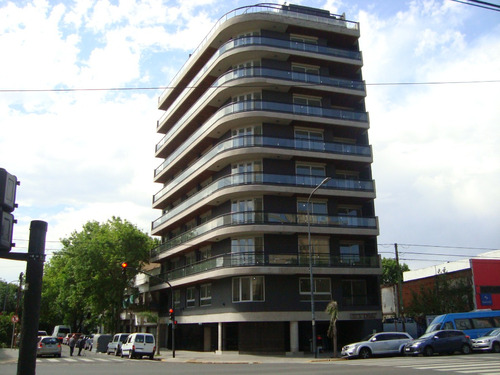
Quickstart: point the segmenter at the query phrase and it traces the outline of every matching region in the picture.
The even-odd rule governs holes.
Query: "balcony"
[[[296,253],[232,253],[220,255],[169,271],[158,276],[161,279],[171,281],[198,274],[224,268],[245,267],[309,267],[309,261],[308,254],[295,252]],[[313,267],[336,268],[380,268],[378,255],[374,256],[359,256],[355,263],[351,259],[340,256],[334,256],[327,254],[313,256]],[[162,283],[159,279],[150,279],[150,286],[154,286]]]
[[[193,113],[203,106],[203,103],[213,94],[214,90],[224,86],[233,81],[240,79],[260,78],[280,80],[303,86],[308,85],[312,88],[319,86],[323,86],[336,89],[342,89],[345,94],[365,95],[366,89],[364,82],[360,81],[343,79],[328,76],[314,75],[292,71],[260,67],[252,67],[250,68],[241,68],[232,70],[220,76],[202,96],[197,100],[197,104],[192,106],[177,122],[169,133],[171,133],[178,129]],[[157,123],[157,128],[163,128],[167,118],[171,116],[173,110],[167,110],[160,118]],[[171,108],[175,108],[175,103],[180,102],[191,88],[196,86],[190,84],[180,97],[179,97]]]
[[[168,156],[162,165],[165,165],[171,162],[197,141],[199,141],[208,130],[218,121],[226,116],[246,112],[267,112],[279,114],[287,114],[291,116],[303,116],[312,117],[307,121],[314,121],[317,119],[328,119],[352,122],[351,126],[357,125],[362,128],[368,128],[368,114],[365,112],[361,112],[303,105],[288,103],[271,102],[271,101],[252,100],[232,103],[222,107],[215,113],[203,124],[192,133],[192,134],[184,143]],[[157,157],[159,152],[173,135],[174,129],[165,135],[156,146]],[[177,124],[175,128],[177,131]],[[158,172],[155,175],[156,178]]]
[[[261,147],[302,151],[321,152],[323,158],[325,154],[351,156],[371,159],[372,155],[371,146],[346,144],[331,142],[314,141],[305,139],[269,137],[261,136],[239,136],[233,137],[218,144],[185,170],[159,192],[154,197],[153,203],[166,193],[170,188],[179,184],[208,163],[213,159],[219,155],[230,150],[239,149]],[[155,169],[154,174],[155,177],[159,176],[173,160],[169,156],[160,166]]]
[[[263,4],[249,7],[241,7],[234,10],[221,17],[192,54],[189,59],[171,81],[169,87],[175,86],[175,82],[184,75],[189,67],[191,62],[196,60],[205,49],[208,42],[221,27],[225,22],[237,16],[255,13],[271,14],[276,13],[301,20],[307,20],[322,24],[344,28],[359,31],[359,24],[356,22],[348,21],[339,16],[331,15],[328,17],[321,17],[289,10],[277,5],[269,4],[266,5]],[[341,56],[361,60],[360,52],[354,51],[344,51],[336,49],[324,47],[319,49],[320,53],[331,54],[329,53],[341,54]],[[227,50],[234,47],[235,40],[231,40],[219,49],[214,59]],[[167,88],[160,96],[158,100],[160,105],[164,101],[170,91]],[[272,39],[272,41],[267,41],[266,45],[272,45],[273,40],[279,44],[280,40]],[[262,38],[260,37],[250,37],[246,38],[240,38],[240,40],[255,38]],[[293,45],[297,45],[297,43],[287,42]],[[205,66],[211,65],[209,61]],[[196,82],[197,78],[192,81]]]
[[[246,211],[244,212],[229,213],[221,215],[205,223],[187,231],[165,242],[151,251],[151,258],[155,258],[162,253],[193,240],[203,235],[218,229],[251,225],[274,225],[298,227],[307,227],[308,222],[306,213],[293,214],[295,213],[274,213],[258,211]],[[310,223],[316,227],[359,229],[368,229],[377,230],[378,226],[377,217],[371,217],[338,216],[318,215],[310,215],[311,220]],[[153,263],[156,260],[152,259]]]
[[[153,230],[180,213],[185,211],[202,200],[217,192],[230,187],[246,185],[271,185],[314,188],[322,181],[324,177],[293,175],[268,174],[260,172],[236,174],[223,177],[215,181],[164,214],[152,223]],[[374,192],[375,189],[373,180],[358,180],[332,179],[322,186],[323,189],[365,192]],[[155,203],[168,192],[170,188],[166,187],[153,197]],[[173,183],[169,185],[176,186]]]

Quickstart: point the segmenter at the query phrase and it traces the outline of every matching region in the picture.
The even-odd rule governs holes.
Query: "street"
[[[261,356],[253,356],[251,361],[242,356],[245,360],[238,361],[236,356],[227,361],[222,358],[209,353],[204,359],[195,359],[189,360],[187,356],[183,360],[168,358],[161,360],[133,360],[97,353],[85,352],[85,356],[70,356],[65,346],[62,358],[38,358],[36,371],[37,375],[65,375],[69,373],[73,375],[86,375],[90,373],[101,374],[140,375],[167,374],[183,374],[192,375],[219,374],[303,374],[314,375],[338,373],[357,375],[407,375],[426,374],[453,374],[496,375],[500,374],[500,354],[483,354],[419,357],[396,357],[376,358],[365,360],[330,360],[326,359],[316,360],[305,358],[301,359],[291,359]],[[16,375],[17,364],[13,362],[0,364],[0,374],[5,375]],[[197,358],[195,353],[192,358]]]

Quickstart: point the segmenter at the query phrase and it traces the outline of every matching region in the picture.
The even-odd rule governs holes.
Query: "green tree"
[[[80,232],[73,232],[68,238],[62,239],[63,249],[54,255],[46,267],[42,297],[42,318],[50,321],[52,325],[66,323],[71,325],[75,331],[82,331],[101,323],[107,332],[112,332],[118,328],[119,320],[125,289],[131,287],[131,281],[142,265],[148,261],[150,250],[157,244],[153,239],[129,222],[114,217],[103,224],[93,221],[87,222]],[[125,261],[129,264],[126,276],[122,275],[122,270],[120,264]]]
[[[407,264],[403,263],[399,265],[399,272],[398,269],[398,265],[395,259],[389,258],[382,258],[382,279],[381,281],[382,285],[394,285],[398,283],[399,278],[402,273],[410,270]]]
[[[338,303],[334,300],[332,300],[327,306],[325,312],[329,314],[330,318],[330,324],[327,333],[327,337],[332,338],[333,346],[333,357],[336,358],[337,356],[337,329],[336,324],[338,317]]]

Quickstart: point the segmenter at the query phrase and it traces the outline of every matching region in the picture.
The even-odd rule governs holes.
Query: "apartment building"
[[[368,139],[369,119],[365,106],[366,91],[361,72],[363,62],[358,43],[360,32],[358,24],[324,10],[292,5],[261,4],[236,9],[224,15],[206,36],[159,98],[158,107],[163,113],[157,124],[157,132],[164,135],[156,146],[156,155],[160,160],[153,179],[163,186],[153,197],[153,207],[161,213],[152,224],[152,235],[161,236],[161,245],[152,251],[151,261],[161,264],[161,277],[169,283],[150,279],[150,292],[159,306],[162,330],[159,343],[166,346],[172,334],[168,311],[173,304],[176,313],[175,348],[190,350],[238,350],[242,352],[309,352],[312,348],[313,320],[319,347],[328,348],[327,332],[330,317],[324,312],[329,301],[336,300],[339,306],[339,344],[382,327],[379,280],[381,269],[377,247],[378,223],[374,210],[375,187],[371,172],[372,152]]]

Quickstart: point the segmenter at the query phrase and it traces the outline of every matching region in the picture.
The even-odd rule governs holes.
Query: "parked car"
[[[410,355],[417,355],[422,354],[426,356],[431,356],[435,353],[453,354],[455,352],[460,352],[464,354],[468,354],[472,352],[472,343],[469,336],[465,335],[465,333],[459,330],[440,330],[427,333],[409,343],[405,347],[405,354]]]
[[[72,336],[73,334],[71,333],[66,334],[63,338],[62,341],[63,344],[67,345],[69,344],[69,340]]]
[[[472,346],[473,350],[482,351],[490,351],[496,353],[500,353],[500,328],[498,328],[490,331],[483,336],[472,340]]]
[[[350,344],[343,347],[341,353],[342,357],[353,358],[361,358],[366,359],[378,355],[394,355],[403,354],[403,349],[407,343],[414,339],[406,332],[382,332],[380,333],[371,334],[363,339],[362,341]]]
[[[61,350],[62,352],[61,344],[57,338],[58,337],[46,336],[40,336],[37,347],[37,356],[49,355],[53,355],[55,357],[61,357]]]
[[[116,334],[115,334],[112,340],[108,345],[107,347],[107,351],[106,351],[108,355],[112,353],[116,356],[121,355],[122,348],[122,344],[126,342],[128,337],[130,336],[130,333],[118,333]]]
[[[121,357],[127,356],[131,358],[147,356],[151,359],[154,359],[155,345],[155,339],[153,335],[148,333],[133,333],[128,337],[126,342],[122,344],[122,348]]]

